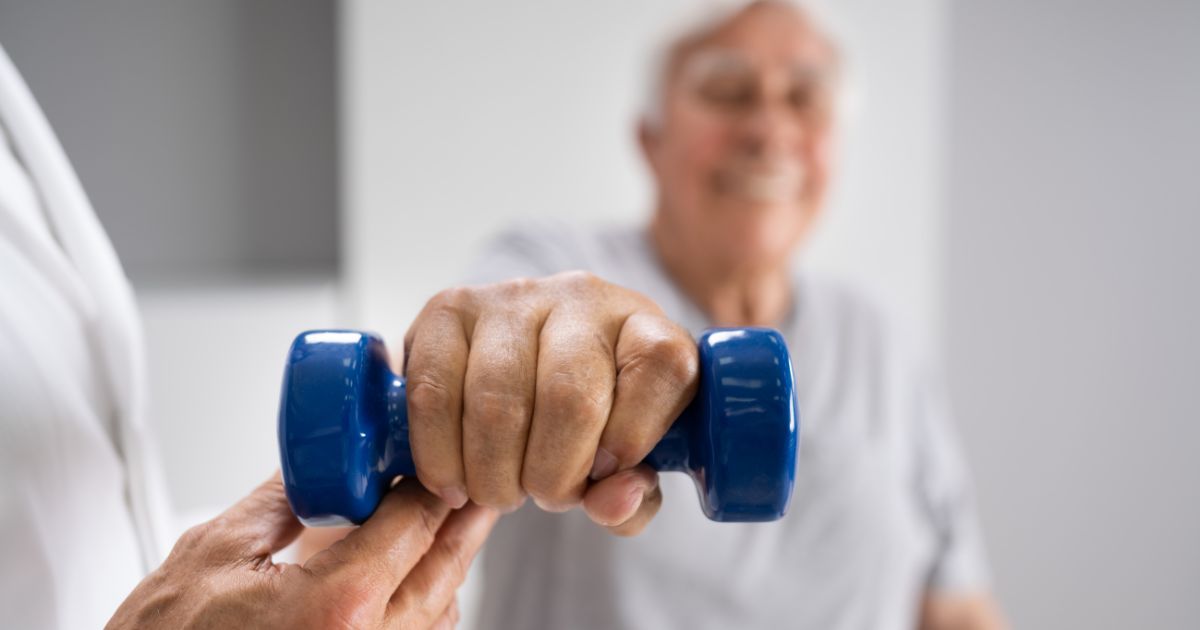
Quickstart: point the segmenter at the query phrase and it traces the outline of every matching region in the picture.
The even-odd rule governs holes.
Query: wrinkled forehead
[[[838,53],[827,35],[799,8],[777,3],[760,3],[747,7],[704,31],[682,40],[671,50],[667,67],[667,83],[671,84],[682,78],[696,79],[711,74],[784,72],[790,75],[832,77],[838,70]]]

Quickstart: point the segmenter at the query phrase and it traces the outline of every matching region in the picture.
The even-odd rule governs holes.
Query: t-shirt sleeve
[[[499,233],[488,241],[468,267],[464,280],[468,284],[486,284],[521,277],[540,277],[581,267],[580,262],[570,252],[578,250],[578,236],[566,226],[550,223],[536,224],[521,224]]]
[[[927,580],[927,589],[935,593],[976,592],[987,590],[990,585],[990,575],[971,477],[951,415],[943,379],[934,370],[917,371],[920,379],[917,387],[916,408],[917,490],[932,532],[935,544],[934,553]]]

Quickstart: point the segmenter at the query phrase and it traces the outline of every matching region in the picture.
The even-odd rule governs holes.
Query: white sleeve
[[[989,568],[971,478],[951,416],[944,381],[933,370],[920,371],[916,394],[915,438],[917,463],[917,492],[935,540],[936,547],[927,580],[927,589],[936,592],[976,592],[986,590],[990,582]]]

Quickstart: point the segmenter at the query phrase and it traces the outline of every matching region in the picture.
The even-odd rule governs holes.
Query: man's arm
[[[922,603],[918,628],[922,630],[1006,630],[1008,626],[992,596],[986,593],[958,593],[954,594],[927,592]]]

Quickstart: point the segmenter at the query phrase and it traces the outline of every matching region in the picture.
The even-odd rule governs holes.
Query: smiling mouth
[[[775,204],[793,202],[799,197],[805,181],[804,170],[797,165],[787,164],[767,167],[733,168],[720,171],[717,175],[715,181],[717,191],[724,196],[756,203]]]

